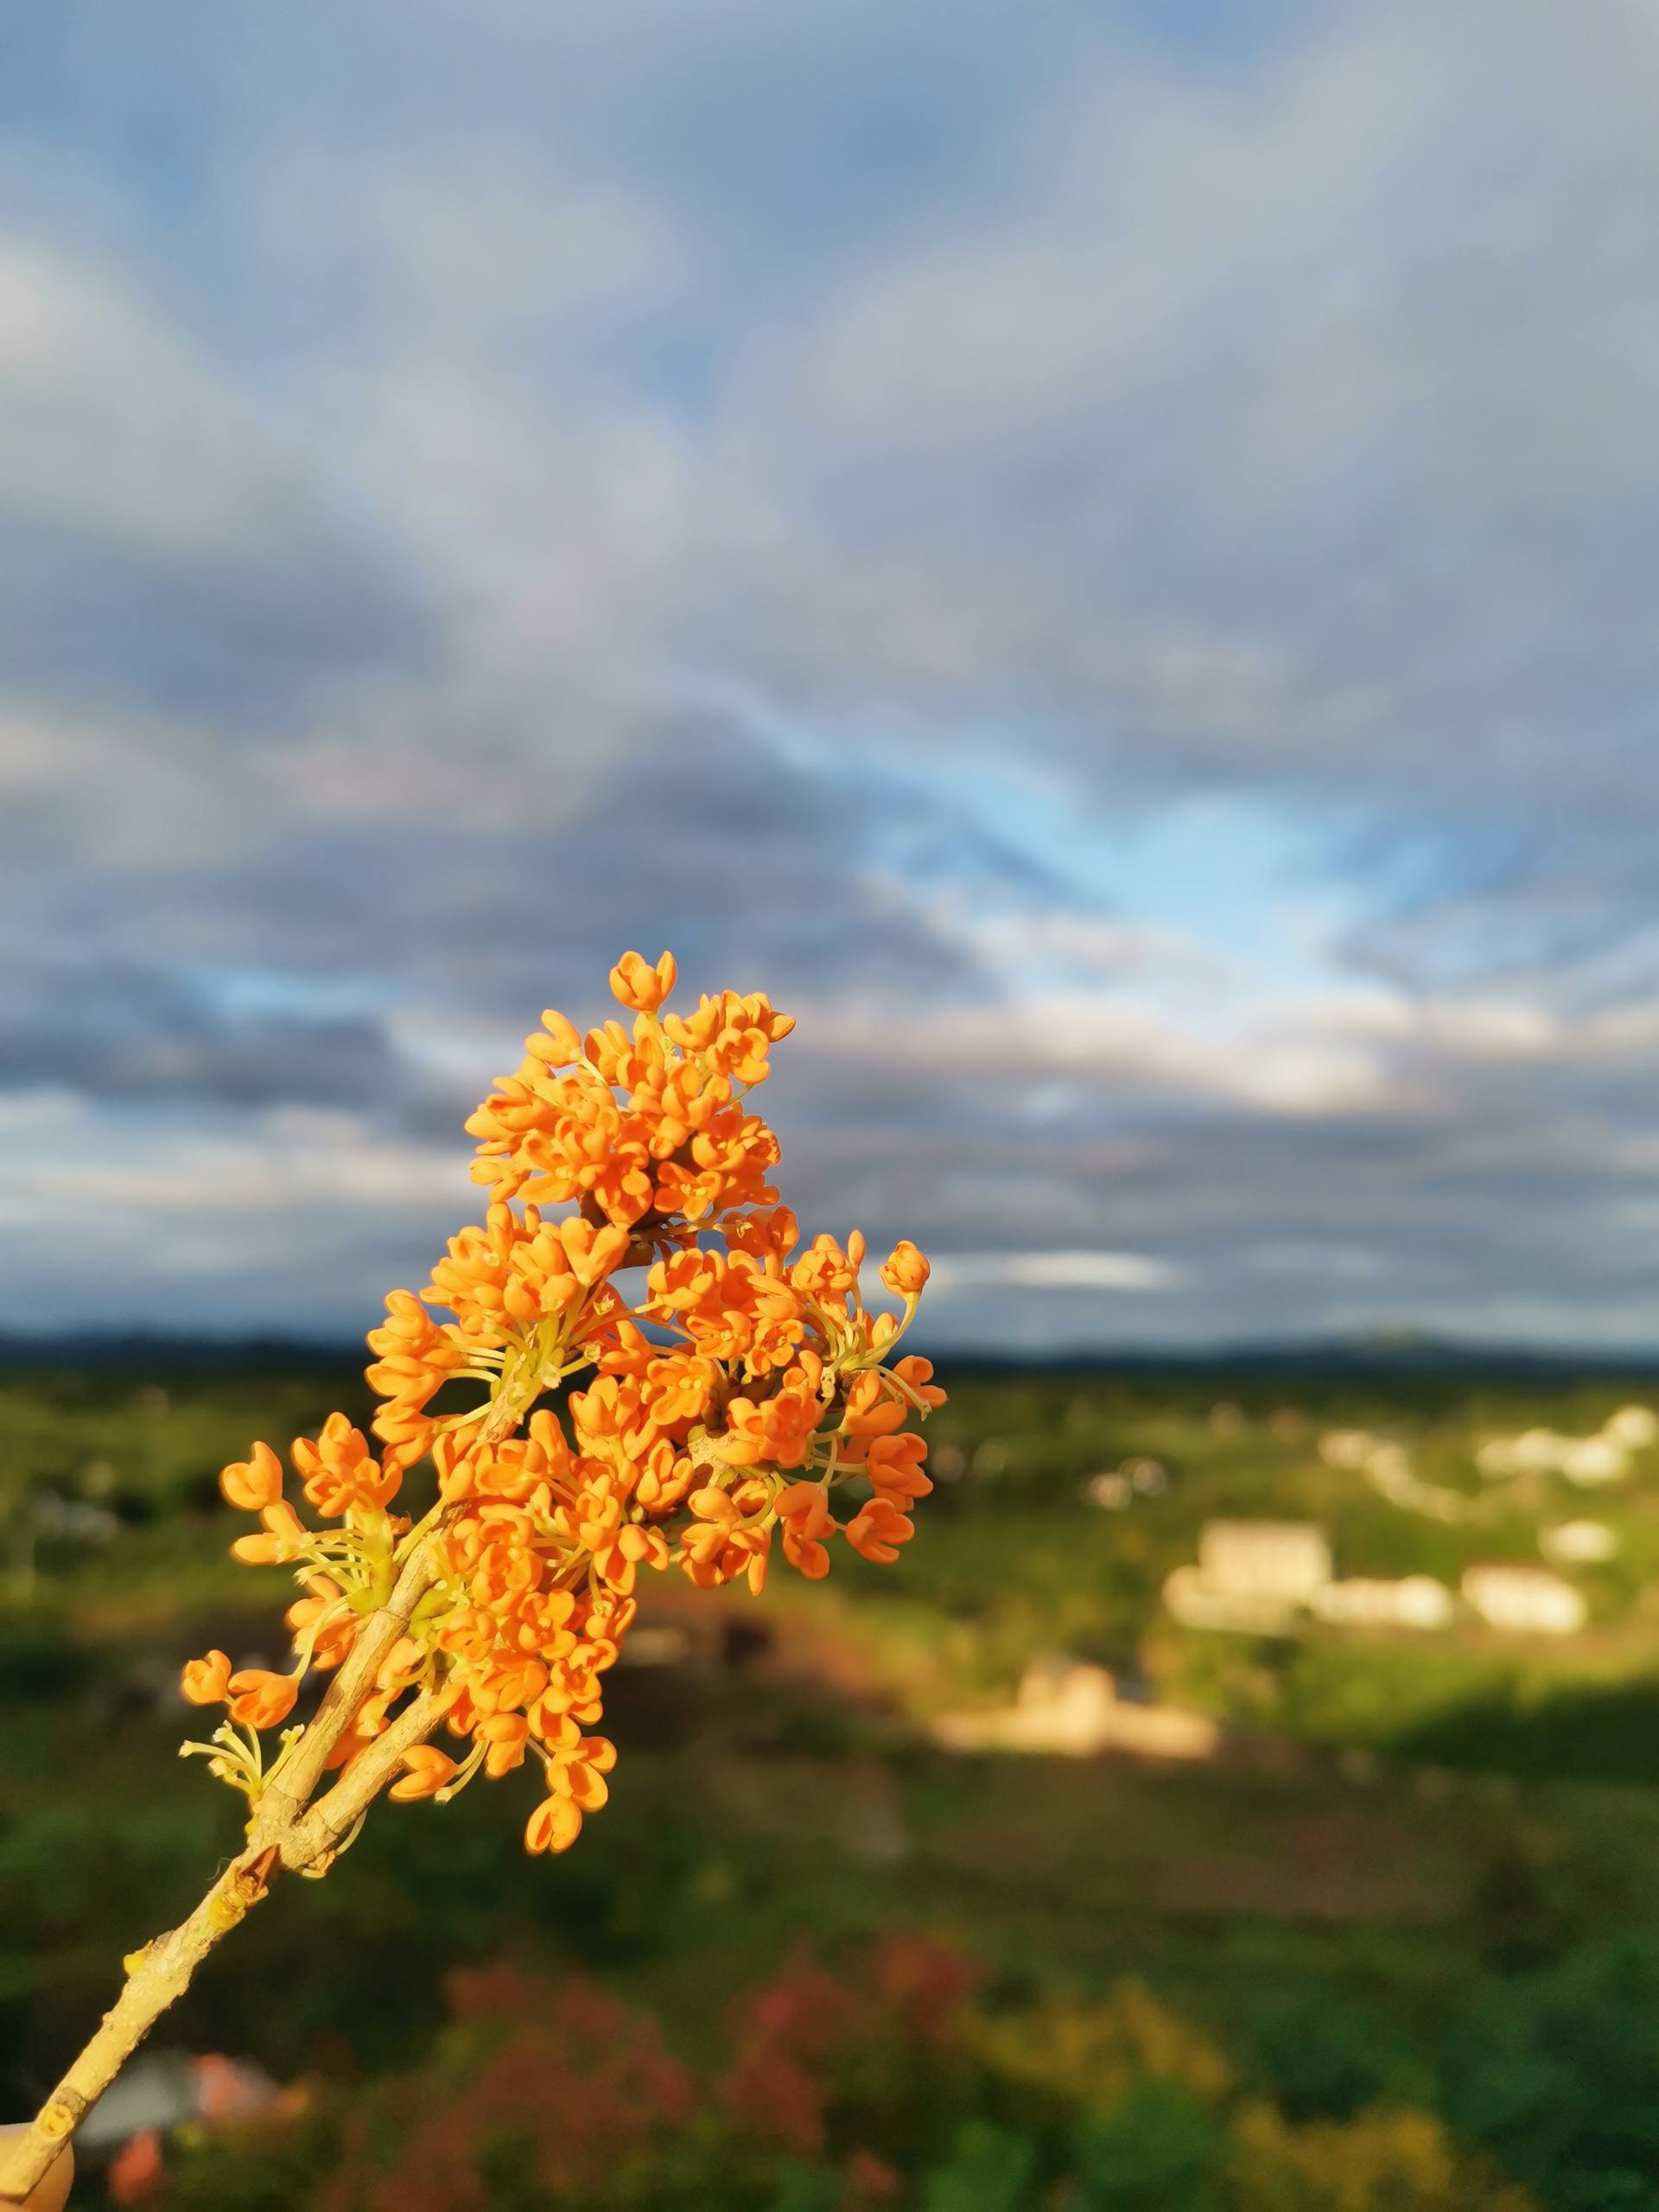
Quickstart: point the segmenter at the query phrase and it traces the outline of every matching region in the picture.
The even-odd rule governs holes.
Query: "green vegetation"
[[[778,1585],[764,1609],[653,1584],[650,1618],[689,1632],[682,1662],[625,1669],[609,1703],[621,1755],[612,1805],[556,1866],[523,1857],[512,1780],[436,1808],[385,1807],[327,1882],[278,1884],[161,2031],[177,2047],[235,2053],[308,2090],[300,2117],[173,2141],[162,2207],[310,2207],[331,2175],[340,2206],[817,2207],[1368,2207],[1535,2204],[1574,2212],[1659,2205],[1659,1642],[1645,1596],[1659,1541],[1659,1452],[1590,1500],[1551,1477],[1526,1504],[1467,1527],[1419,1519],[1319,1455],[1325,1428],[1370,1427],[1408,1441],[1424,1479],[1478,1494],[1475,1441],[1535,1424],[1586,1433],[1644,1386],[1306,1374],[1091,1373],[963,1373],[931,1432],[943,1478],[898,1569],[842,1560],[827,1586]],[[154,1361],[0,1375],[0,2096],[21,2115],[107,2000],[120,1957],[189,1904],[235,1834],[231,1801],[174,1755],[189,1719],[173,1688],[180,1661],[208,1645],[274,1660],[283,1583],[231,1565],[214,1475],[257,1433],[282,1442],[362,1397],[348,1370],[325,1363]],[[1537,1522],[1578,1513],[1617,1530],[1618,1557],[1580,1575],[1592,1612],[1580,1637],[1525,1640],[1468,1624],[1433,1636],[1317,1628],[1269,1638],[1178,1630],[1160,1609],[1160,1585],[1214,1516],[1313,1518],[1331,1533],[1340,1573],[1458,1575],[1472,1558],[1537,1559]],[[810,2062],[823,2127],[789,2142],[743,2117],[720,2088],[753,2049],[755,2005],[815,1959],[842,1989],[922,1939],[977,1978],[944,2051],[910,2048],[896,2015]],[[1032,1658],[1057,1649],[1097,1661],[1230,1724],[1234,1748],[1212,1764],[947,1756],[926,1740],[934,1712],[1006,1696]],[[691,2085],[686,2106],[650,2101],[626,2158],[549,2181],[543,2154],[477,2084],[533,2077],[545,2102],[576,1985],[614,2026],[613,2083],[658,2047]],[[485,2194],[386,2194],[418,2112],[498,2113],[459,2152]],[[511,1958],[538,2027],[452,2018],[444,1981]],[[1168,1477],[1117,1512],[1086,1502],[1085,1478],[1140,1457]]]

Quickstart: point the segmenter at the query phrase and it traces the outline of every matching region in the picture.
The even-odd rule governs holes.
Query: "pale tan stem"
[[[67,2141],[162,2012],[181,1996],[209,1950],[264,1895],[268,1878],[278,1864],[294,1872],[326,1867],[373,1799],[393,1777],[404,1753],[430,1733],[445,1707],[441,1694],[423,1690],[355,1760],[340,1780],[308,1809],[328,1757],[374,1684],[375,1675],[433,1577],[424,1547],[408,1560],[385,1605],[368,1619],[314,1717],[264,1790],[249,1826],[247,1844],[185,1921],[134,1955],[122,1993],[0,2168],[0,2203],[22,2202],[48,2171]]]
[[[271,1842],[294,1823],[315,1792],[330,1755],[372,1688],[383,1662],[404,1633],[415,1607],[435,1579],[429,1538],[410,1554],[386,1602],[364,1624],[304,1732],[271,1772],[249,1834],[251,1843]],[[507,1399],[495,1402],[479,1430],[479,1444],[491,1446],[515,1427],[522,1408]],[[431,1536],[441,1535],[452,1512],[445,1508],[435,1520]]]
[[[423,1690],[366,1749],[357,1755],[340,1781],[281,1836],[276,1846],[283,1865],[291,1871],[323,1870],[381,1789],[394,1777],[405,1753],[429,1736],[441,1718],[446,1703],[437,1691]]]
[[[365,1621],[351,1649],[333,1678],[311,1721],[269,1777],[248,1833],[251,1844],[259,1847],[276,1840],[293,1825],[315,1792],[329,1758],[374,1685],[380,1667],[405,1630],[413,1608],[433,1581],[433,1567],[424,1544],[406,1562],[385,1605]]]
[[[264,1894],[273,1853],[245,1852],[221,1874],[187,1919],[134,1956],[122,1993],[20,2139],[0,2174],[0,2201],[22,2202],[45,2176],[67,2141],[157,2018],[187,1988],[196,1968],[212,1948]]]
[[[433,1731],[446,1707],[442,1692],[424,1690],[353,1762],[340,1781],[312,1806],[328,1759],[372,1689],[385,1660],[406,1630],[415,1607],[436,1579],[429,1537],[410,1554],[385,1603],[366,1619],[309,1723],[268,1776],[249,1825],[245,1847],[185,1922],[136,1955],[123,1993],[0,2168],[0,2203],[19,2203],[44,2176],[68,2139],[162,2012],[182,1994],[208,1950],[265,1892],[266,1879],[278,1864],[292,1872],[325,1871],[373,1799],[393,1777],[404,1755]],[[493,1443],[514,1428],[523,1408],[499,1400],[480,1430],[480,1442]],[[449,1516],[441,1512],[430,1534],[436,1536]]]

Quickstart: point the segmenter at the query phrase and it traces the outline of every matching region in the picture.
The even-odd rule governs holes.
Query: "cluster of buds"
[[[201,1753],[257,1807],[304,1732],[289,1723],[308,1677],[340,1668],[414,1569],[416,1596],[330,1750],[328,1765],[348,1770],[418,1700],[431,1727],[404,1751],[391,1796],[448,1798],[474,1777],[531,1765],[544,1786],[524,1833],[531,1851],[563,1851],[606,1797],[613,1747],[599,1733],[604,1680],[636,1615],[639,1570],[679,1570],[701,1589],[742,1580],[758,1593],[774,1551],[808,1578],[824,1575],[840,1540],[870,1560],[891,1561],[912,1533],[912,1506],[929,1491],[924,1440],[906,1425],[944,1401],[926,1359],[898,1353],[929,1272],[921,1253],[902,1242],[878,1271],[899,1311],[864,1307],[862,1236],[800,1245],[796,1220],[767,1179],[779,1156],[774,1134],[744,1103],[793,1023],[760,995],[704,997],[694,1014],[665,1012],[676,966],[627,954],[609,977],[631,1027],[613,1019],[584,1037],[554,1011],[467,1126],[480,1142],[474,1177],[491,1192],[486,1221],[455,1236],[422,1293],[394,1292],[370,1341],[377,1448],[340,1413],[290,1454],[311,1521],[286,1497],[283,1465],[263,1442],[220,1476],[225,1497],[261,1524],[232,1548],[238,1559],[291,1567],[302,1592],[287,1614],[296,1655],[289,1671],[236,1670],[219,1650],[184,1669],[185,1696],[229,1713]],[[406,1478],[427,1462],[433,1501],[418,1520],[397,1510]]]

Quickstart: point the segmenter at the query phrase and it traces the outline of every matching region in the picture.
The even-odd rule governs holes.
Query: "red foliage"
[[[823,2148],[827,2086],[817,2071],[849,2045],[867,2025],[868,2007],[863,1999],[805,1955],[797,1955],[773,1982],[744,1994],[732,2009],[738,2045],[733,2064],[718,2087],[725,2107],[753,2133],[800,2155],[812,2156]]]
[[[929,2045],[944,2040],[983,1977],[979,1966],[959,1951],[920,1931],[893,1930],[885,1935],[873,1948],[867,1964],[870,1980],[887,2006],[898,2010],[911,2037]]]
[[[978,1973],[961,1955],[928,1936],[896,1931],[879,1938],[838,1974],[800,1953],[772,1980],[741,1995],[731,2008],[732,2058],[714,2083],[700,2082],[664,2049],[656,2023],[580,1981],[544,1985],[506,1962],[451,1975],[447,1986],[456,2027],[435,2059],[418,2073],[388,2085],[348,2120],[342,2160],[318,2212],[473,2212],[490,2201],[480,2169],[494,2148],[518,2142],[540,2183],[555,2200],[583,2196],[620,2160],[645,2154],[683,2129],[710,2093],[742,2142],[802,2158],[844,2160],[844,2212],[881,2212],[901,2185],[893,2168],[857,2143],[860,2078],[904,2063],[905,2054],[947,2046]],[[396,2143],[391,2164],[372,2152],[372,2141]]]
[[[488,2202],[478,2165],[493,2145],[509,2139],[527,2143],[542,2183],[554,2193],[577,2190],[598,2179],[620,2155],[639,2149],[660,2132],[684,2125],[693,2107],[693,2088],[685,2069],[663,2050],[656,2024],[581,1982],[537,1985],[505,1966],[452,1978],[449,1994],[459,2018],[467,2023],[501,2021],[505,2031],[446,2079],[432,2069],[395,2085],[382,2113],[397,2123],[402,2152],[393,2169],[377,2167],[365,2155],[365,2132],[358,2129],[320,2212],[469,2212]]]
[[[106,2190],[113,2202],[121,2206],[140,2205],[157,2194],[166,2177],[159,2135],[154,2128],[145,2128],[130,2137],[111,2164],[106,2176]]]

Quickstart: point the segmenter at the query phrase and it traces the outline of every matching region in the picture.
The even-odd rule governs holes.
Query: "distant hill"
[[[1468,1376],[1542,1383],[1659,1376],[1659,1345],[1578,1348],[1459,1339],[1406,1330],[1356,1335],[1268,1342],[1224,1341],[1190,1347],[1132,1345],[1058,1349],[1052,1353],[1021,1355],[988,1350],[930,1348],[940,1365],[960,1372],[1065,1372],[1345,1376]],[[119,1368],[284,1370],[322,1364],[360,1365],[366,1356],[360,1338],[313,1340],[273,1335],[213,1337],[157,1332],[94,1331],[86,1332],[0,1333],[0,1369],[78,1368],[92,1364]]]

